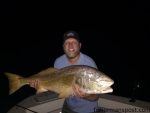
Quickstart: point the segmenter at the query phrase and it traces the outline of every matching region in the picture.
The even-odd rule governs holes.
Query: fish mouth
[[[95,91],[91,90],[93,91],[86,89],[81,88],[79,89],[85,93],[90,94],[102,94],[109,93],[113,92],[113,90],[110,86],[108,87],[103,88],[105,87],[101,88],[103,89],[97,90],[93,90]]]
[[[102,92],[103,93],[109,93],[113,92],[113,89],[111,87],[107,87],[103,89]]]

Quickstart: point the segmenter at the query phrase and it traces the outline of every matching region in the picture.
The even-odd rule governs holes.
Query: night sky
[[[53,65],[55,58],[63,54],[62,47],[62,39],[63,33],[69,30],[74,30],[78,32],[80,36],[82,44],[82,48],[81,51],[94,59],[99,69],[114,79],[115,83],[113,86],[114,90],[112,94],[131,98],[133,93],[135,98],[146,101],[150,101],[149,82],[148,76],[149,76],[148,64],[149,58],[149,49],[150,27],[148,23],[148,18],[147,16],[149,12],[148,7],[146,3],[140,4],[140,2],[132,2],[128,2],[128,6],[125,11],[120,11],[115,13],[111,10],[102,13],[94,10],[94,14],[92,13],[85,13],[81,12],[83,18],[73,15],[69,16],[65,12],[65,15],[57,16],[56,20],[52,17],[56,17],[49,11],[43,13],[48,13],[50,17],[46,16],[46,17],[40,12],[33,13],[36,9],[29,11],[28,9],[26,14],[24,10],[18,11],[17,14],[15,8],[11,14],[12,18],[4,17],[1,26],[0,53],[0,74],[1,72],[0,81],[0,86],[2,90],[0,94],[1,98],[7,97],[8,89],[8,82],[6,78],[2,73],[6,71],[15,73],[27,77],[49,67]],[[63,23],[62,18],[68,19]],[[19,13],[22,16],[15,16]],[[26,16],[28,12],[30,16]],[[88,18],[92,16],[92,20]],[[136,87],[138,83],[140,87]],[[58,14],[60,10],[55,13]],[[72,13],[75,13],[74,9]],[[81,20],[79,24],[78,20]],[[39,18],[38,13],[41,17]],[[5,13],[9,12],[7,10]]]
[[[2,41],[1,50],[1,72],[7,71],[19,74],[25,76],[29,76],[41,70],[50,67],[48,66],[53,66],[54,60],[63,53],[62,48],[62,37],[64,32],[71,29],[77,31],[80,35],[82,43],[82,47],[81,51],[86,54],[92,57],[95,61],[99,69],[103,71],[112,77],[115,81],[115,88],[114,93],[121,95],[126,95],[130,96],[130,92],[134,82],[140,82],[141,86],[146,88],[144,91],[147,91],[147,85],[146,78],[148,74],[147,66],[146,65],[148,61],[149,37],[149,32],[134,33],[136,32],[131,33],[123,32],[115,31],[117,32],[105,32],[98,29],[90,29],[85,28],[85,29],[79,27],[73,26],[72,29],[69,25],[69,28],[65,28],[61,30],[51,31],[44,30],[35,27],[33,32],[31,28],[27,29],[21,29],[13,30],[13,28],[9,28],[11,29],[8,34],[6,33]]]

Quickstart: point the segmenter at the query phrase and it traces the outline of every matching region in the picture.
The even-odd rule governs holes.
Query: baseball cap
[[[79,43],[80,41],[79,34],[77,32],[73,31],[68,31],[64,33],[63,42],[66,42],[64,41],[70,38],[73,38],[77,40]]]

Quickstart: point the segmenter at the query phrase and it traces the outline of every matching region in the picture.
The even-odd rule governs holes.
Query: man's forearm
[[[94,101],[98,100],[99,96],[98,94],[92,94],[88,95],[82,98],[90,101]]]

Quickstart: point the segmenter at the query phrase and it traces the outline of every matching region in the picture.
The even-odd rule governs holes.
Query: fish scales
[[[109,93],[113,92],[113,89],[111,87],[114,83],[114,81],[107,75],[97,69],[94,68],[89,66],[83,65],[74,65],[66,67],[65,67],[61,69],[58,69],[51,67],[41,71],[39,73],[32,75],[28,77],[23,77],[20,75],[15,74],[6,72],[5,74],[8,78],[9,82],[10,94],[14,93],[17,90],[24,85],[30,83],[30,81],[36,80],[36,79],[40,81],[39,88],[37,89],[37,93],[39,93],[44,92],[49,90],[58,93],[60,98],[64,98],[74,94],[73,87],[75,84],[79,86],[80,90],[88,94],[100,94]]]

